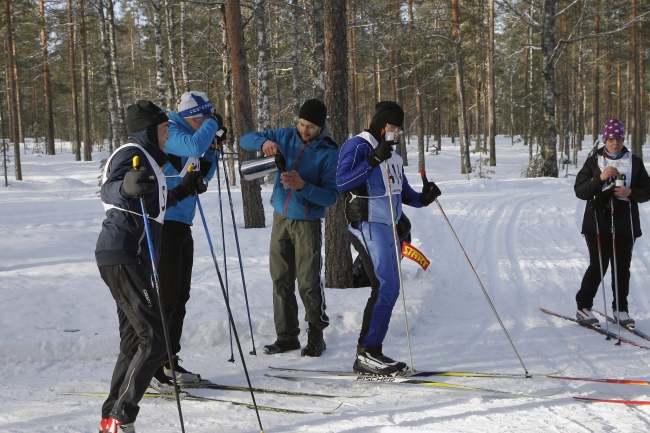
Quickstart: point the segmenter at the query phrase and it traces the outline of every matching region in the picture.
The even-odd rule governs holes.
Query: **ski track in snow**
[[[4,307],[0,319],[0,358],[5,374],[0,401],[0,433],[96,432],[103,398],[61,396],[63,391],[107,391],[119,344],[115,305],[95,266],[94,247],[104,215],[98,195],[99,161],[107,154],[93,154],[94,162],[74,162],[68,146],[67,152],[48,158],[28,153],[22,156],[24,181],[0,189],[0,303]],[[220,269],[228,281],[231,304],[253,386],[348,396],[364,391],[358,398],[329,399],[256,394],[258,404],[318,412],[305,415],[259,412],[266,432],[381,433],[392,432],[650,432],[650,408],[577,402],[572,395],[648,401],[647,387],[561,381],[538,377],[527,379],[433,377],[435,381],[530,393],[546,393],[565,387],[565,392],[545,399],[423,387],[381,386],[351,382],[289,381],[264,376],[268,365],[302,368],[351,369],[368,289],[325,289],[331,325],[324,331],[328,347],[322,358],[301,358],[298,351],[272,356],[262,355],[262,346],[275,340],[268,262],[270,228],[244,230],[240,189],[231,187],[258,357],[250,356],[251,340],[227,193],[222,179],[222,194],[227,264],[224,268],[216,179],[201,198]],[[519,143],[512,147],[509,138],[497,138],[498,165],[490,168],[486,179],[458,174],[458,149],[445,139],[441,155],[426,155],[427,176],[438,183],[443,193],[439,200],[527,368],[531,373],[548,372],[570,365],[565,376],[650,379],[649,352],[627,345],[618,347],[600,335],[539,311],[540,306],[572,317],[575,310],[574,297],[588,262],[587,248],[580,232],[584,203],[573,195],[573,177],[554,179],[525,179],[519,176],[528,159],[528,150]],[[432,261],[427,273],[408,260],[402,262],[414,366],[419,370],[456,370],[498,372],[523,372],[522,368],[435,203],[424,209],[404,208],[413,225],[413,244]],[[246,385],[236,346],[234,364],[227,362],[232,353],[223,298],[199,215],[194,226],[195,254],[193,284],[180,355],[185,367],[221,384]],[[182,405],[186,432],[247,432],[260,431],[253,410],[229,404],[185,401]],[[639,205],[644,235],[636,242],[632,265],[630,307],[639,329],[650,334],[650,296],[645,289],[650,282],[650,204]],[[180,431],[175,403],[149,398],[143,402],[136,426],[138,433]],[[408,361],[402,302],[398,300],[383,349],[389,356]],[[196,395],[250,402],[248,393],[199,389],[190,391]],[[412,165],[404,168],[414,189],[420,188],[414,139],[408,149]],[[272,221],[269,185],[261,190],[267,224]],[[608,304],[612,303],[609,273],[604,281]],[[603,295],[599,292],[594,305],[601,309]],[[342,406],[330,415],[321,414],[343,402]],[[621,330],[622,336],[641,342],[639,338]],[[579,168],[583,164],[587,149],[579,154]]]

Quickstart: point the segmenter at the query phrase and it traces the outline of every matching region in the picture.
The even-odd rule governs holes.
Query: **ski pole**
[[[442,214],[446,221],[448,226],[465,257],[481,289],[506,336],[518,359],[525,371],[526,377],[531,377],[524,364],[513,342],[499,316],[489,296],[482,283],[469,258],[444,211],[437,198],[435,200]]]
[[[604,277],[602,259],[602,253],[600,233],[598,224],[597,211],[595,203],[594,205],[595,219],[596,223],[597,245],[599,257],[599,265],[600,269],[601,281],[603,296],[604,308],[605,316],[607,319],[607,307],[605,289]],[[608,322],[606,319],[605,321],[607,333],[607,337],[606,340],[611,340],[609,333],[608,326]]]
[[[621,346],[620,332],[621,328],[620,320],[619,299],[618,283],[617,268],[616,245],[615,227],[614,220],[614,204],[613,197],[610,196],[610,208],[611,220],[612,242],[612,259],[613,261],[612,266],[613,278],[614,276],[616,310],[618,314],[616,318],[618,325],[618,342],[614,344]]]
[[[206,221],[199,197],[197,195],[196,201],[202,220],[207,239],[215,267],[217,273],[228,314],[229,320],[235,339],[248,385],[251,395],[261,433],[264,433],[252,386],[238,335],[229,303],[229,299],[224,285],[209,233]]]
[[[243,266],[237,229],[231,192],[228,180],[228,174],[226,166],[225,158],[221,157],[224,173],[224,181],[226,185],[229,201],[234,234],[236,243],[241,276],[249,324],[253,349],[250,354],[257,356],[256,352],[250,312]],[[216,152],[218,157],[218,149]]]
[[[148,215],[146,211],[144,198],[140,195],[140,201],[145,230],[149,251],[153,273],[154,284],[158,298],[159,309],[160,311],[167,353],[172,373],[172,377],[174,389],[181,427],[182,433],[185,433],[183,417],[182,412],[175,371],[175,365],[173,358],[168,328],[166,320],[165,313],[160,292],[160,286],[159,277],[157,271],[151,236],[148,223]],[[133,167],[136,168],[139,166],[139,156],[135,156],[133,159]]]
[[[391,178],[389,162],[385,160],[388,195],[391,212],[391,217],[396,257],[399,279],[401,296],[404,315],[404,320],[405,324],[410,364],[409,371],[414,372],[413,360],[412,356],[410,340],[410,336],[407,315],[404,291],[400,257],[401,257],[400,244],[395,221],[395,214],[393,206],[392,192],[390,178]]]
[[[224,266],[224,274],[226,293],[229,299],[229,289],[227,271],[226,253],[225,236],[222,205],[221,187],[219,170],[218,157],[218,151],[215,150],[215,154],[217,158],[216,165],[216,172],[218,185],[219,207],[220,222],[222,238],[222,246]],[[230,340],[231,356],[228,361],[233,363],[235,362],[233,349],[232,338],[232,330],[229,325]]]

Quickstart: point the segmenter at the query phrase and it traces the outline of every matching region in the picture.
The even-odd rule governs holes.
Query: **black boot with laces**
[[[326,348],[325,342],[323,338],[323,331],[314,328],[310,326],[307,330],[308,338],[308,342],[304,349],[301,352],[301,356],[320,357]]]

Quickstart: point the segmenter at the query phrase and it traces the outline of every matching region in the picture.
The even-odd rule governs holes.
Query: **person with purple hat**
[[[624,146],[625,136],[624,126],[620,120],[613,118],[605,123],[602,138],[604,145],[587,158],[583,167],[577,175],[574,190],[578,198],[587,201],[581,231],[586,240],[590,258],[589,265],[584,275],[580,289],[576,295],[577,309],[577,320],[582,323],[600,327],[599,322],[592,312],[593,302],[601,282],[601,263],[600,259],[602,255],[602,276],[606,273],[610,261],[616,264],[616,273],[612,272],[612,289],[614,293],[612,303],[613,317],[624,326],[634,327],[634,321],[629,315],[627,298],[629,291],[630,267],[635,240],[642,235],[639,216],[638,204],[650,201],[650,179],[641,158],[633,154]],[[616,236],[615,255],[612,235],[612,217]]]

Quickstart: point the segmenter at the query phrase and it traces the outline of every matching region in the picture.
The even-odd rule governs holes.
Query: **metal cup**
[[[277,171],[283,172],[286,167],[286,161],[281,152],[277,152],[274,157],[265,157],[253,159],[246,161],[241,164],[239,169],[241,177],[245,180],[251,180],[267,176],[268,175]]]

